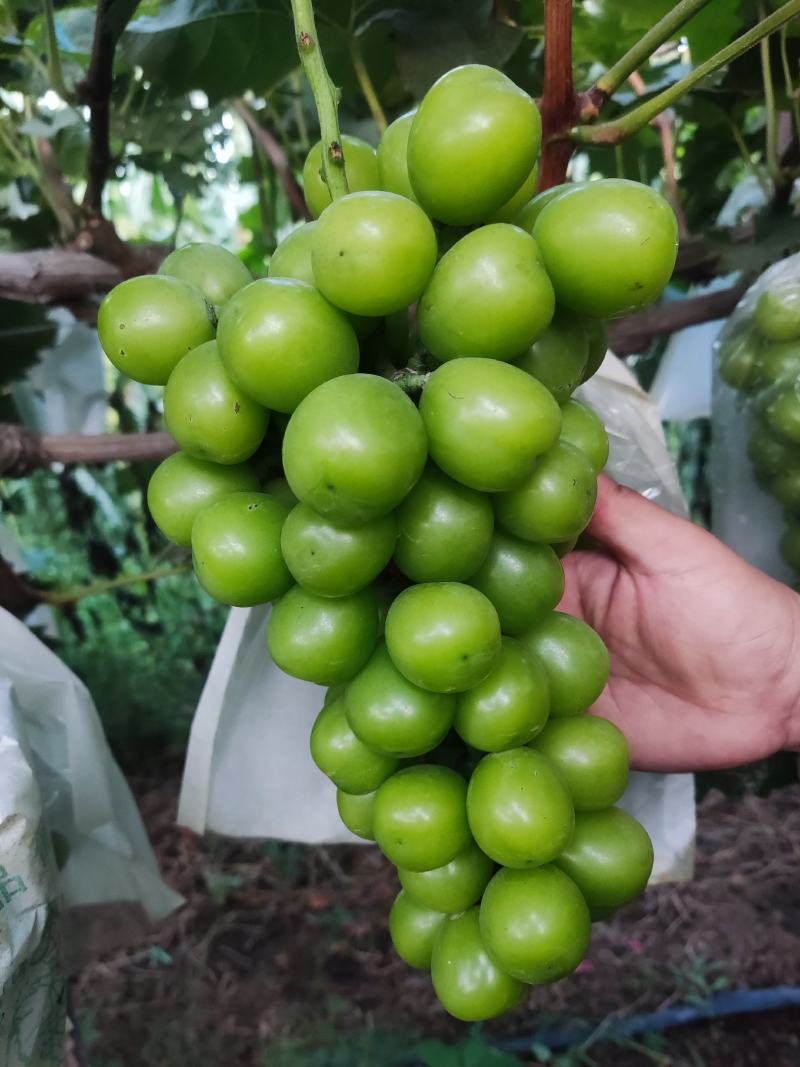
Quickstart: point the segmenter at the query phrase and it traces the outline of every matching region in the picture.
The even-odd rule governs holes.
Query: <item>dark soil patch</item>
[[[137,948],[90,963],[75,980],[75,1001],[92,1039],[93,1067],[167,1067],[201,1063],[206,1067],[305,1067],[304,1048],[339,1048],[336,1067],[383,1067],[397,1048],[413,1047],[415,1035],[461,1041],[470,1029],[448,1018],[432,997],[427,976],[410,970],[392,954],[385,920],[397,886],[391,869],[374,848],[342,846],[324,848],[195,838],[173,826],[177,784],[174,775],[159,784],[135,782],[143,813],[168,882],[187,897],[187,905]],[[731,800],[712,792],[700,806],[696,879],[688,884],[655,887],[610,923],[597,925],[591,951],[579,973],[555,986],[533,991],[521,1009],[484,1029],[488,1038],[529,1034],[554,1017],[595,1021],[707,998],[715,989],[800,984],[800,785],[760,798]],[[668,1067],[800,1067],[800,1013],[787,1010],[712,1022],[670,1031],[647,1048],[595,1042],[580,1063],[619,1067],[657,1063]],[[359,1052],[343,1058],[343,1046],[358,1046]]]

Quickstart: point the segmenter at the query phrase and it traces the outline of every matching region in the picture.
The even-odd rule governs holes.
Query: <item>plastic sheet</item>
[[[712,518],[714,533],[749,562],[781,581],[796,583],[800,557],[794,570],[781,553],[781,539],[788,528],[797,531],[797,545],[800,552],[800,422],[793,436],[786,436],[779,427],[780,414],[770,413],[771,401],[782,391],[792,394],[800,419],[800,327],[795,338],[772,342],[765,337],[754,315],[762,294],[796,293],[800,309],[800,253],[770,266],[748,290],[722,329],[715,344],[715,368],[712,399],[713,427],[711,460]],[[782,443],[788,447],[787,455],[777,455],[775,466],[753,465],[749,457],[754,436],[761,441]],[[795,471],[798,492],[793,492]]]
[[[9,680],[0,678],[0,1005],[0,1062],[7,1067],[30,1065],[52,1066],[61,1062],[65,1029],[64,982],[59,959],[57,874],[52,850],[42,823],[42,800],[31,765],[31,755],[24,741],[24,729]]]
[[[312,843],[358,841],[341,825],[336,808],[334,787],[314,766],[308,750],[308,736],[324,695],[323,688],[287,676],[270,660],[265,643],[269,608],[232,609],[195,715],[185,768],[178,821],[200,833],[210,830],[230,836],[272,838]],[[658,414],[633,377],[615,357],[609,355],[599,373],[581,389],[581,397],[604,418],[611,442],[610,474],[674,512],[686,513],[675,469],[665,446]],[[677,879],[691,875],[695,820],[692,776],[634,774],[623,804],[646,824],[656,845],[656,879]]]
[[[719,319],[682,329],[672,334],[667,342],[649,392],[662,420],[685,421],[711,417],[711,407],[713,344],[725,320]],[[708,284],[691,286],[686,296],[693,297],[726,289],[735,283],[738,276],[734,274],[716,278]]]
[[[102,948],[139,939],[149,920],[162,919],[183,901],[162,882],[133,798],[108,748],[93,702],[84,685],[19,621],[0,608],[0,1004],[0,1064],[4,1067],[56,1067],[63,1061],[64,1009],[61,940],[65,939],[69,957],[75,964],[92,945],[92,931],[103,930]],[[62,870],[56,868],[51,835],[57,835]],[[71,921],[61,929],[60,909],[69,907]]]

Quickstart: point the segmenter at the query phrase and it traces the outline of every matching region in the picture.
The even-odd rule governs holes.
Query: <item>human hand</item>
[[[684,771],[731,767],[761,758],[784,748],[800,748],[800,595],[754,568],[705,531],[601,475],[596,509],[587,532],[600,542],[603,551],[577,551],[565,558],[566,594],[559,608],[584,619],[603,637],[612,658],[609,684],[591,710],[619,724],[629,739],[633,766],[643,770]]]

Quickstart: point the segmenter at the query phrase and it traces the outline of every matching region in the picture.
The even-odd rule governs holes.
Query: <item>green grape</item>
[[[440,867],[448,863],[467,847],[471,841],[466,812],[466,783],[460,775],[445,766],[419,765],[404,768],[391,776],[378,789],[373,810],[373,827],[376,841],[382,852],[399,867],[414,871],[425,871]]]
[[[279,600],[273,609],[268,628],[268,646],[275,663],[288,674],[326,686],[336,685],[353,679],[369,658],[378,636],[378,606],[374,590],[368,588],[347,596],[335,598],[322,597],[295,586]]]
[[[539,168],[537,162],[528,176],[515,193],[498,209],[492,212],[486,219],[486,223],[504,222],[519,225],[518,217],[522,210],[529,202],[535,193],[539,178]]]
[[[800,448],[785,441],[773,435],[764,429],[756,428],[751,434],[747,446],[747,454],[757,474],[761,477],[768,477],[785,470],[800,466]]]
[[[389,930],[393,945],[399,956],[412,967],[426,970],[430,968],[434,940],[447,915],[424,906],[413,899],[402,889],[395,900],[389,915]]]
[[[489,675],[474,687],[458,695],[455,729],[467,744],[480,751],[493,752],[514,748],[528,743],[542,730],[547,720],[550,704],[547,675],[541,662],[513,639],[504,637],[500,653]]]
[[[555,860],[556,865],[574,881],[585,898],[593,918],[602,918],[637,897],[644,891],[652,871],[654,856],[652,843],[644,827],[633,817],[621,809],[612,807],[599,811],[581,813],[576,816],[574,833],[568,845]]]
[[[220,359],[215,341],[210,341],[188,352],[171,373],[164,392],[164,416],[168,429],[182,450],[191,456],[223,464],[236,464],[250,458],[262,442],[268,426],[269,413],[234,384],[226,372]]]
[[[415,108],[393,121],[384,132],[377,150],[377,157],[381,189],[404,196],[411,200],[416,200],[408,173],[407,150],[409,136],[416,111]]]
[[[412,871],[400,868],[398,872],[401,884],[411,898],[434,910],[450,914],[455,914],[466,910],[478,901],[494,870],[494,863],[474,843],[469,845],[447,864],[425,871]]]
[[[489,551],[494,523],[493,509],[489,497],[454,481],[434,468],[429,468],[398,507],[397,514],[398,538],[394,553],[395,561],[404,574],[416,582],[465,580],[475,573]]]
[[[337,523],[357,525],[387,514],[395,508],[418,480],[426,460],[426,434],[419,411],[401,389],[386,379],[364,374],[339,377],[317,388],[300,404],[290,420],[283,440],[283,466],[288,483],[300,501]]]
[[[629,755],[627,742],[621,731],[606,719],[585,715],[552,719],[531,744],[549,758],[560,770],[571,796],[576,811],[591,811],[610,807],[620,799],[628,785]]]
[[[159,267],[159,274],[178,278],[191,285],[201,292],[207,303],[218,309],[224,306],[233,294],[252,281],[252,274],[237,256],[222,247],[209,243],[195,243],[181,247],[168,255]]]
[[[514,489],[531,474],[537,459],[555,444],[561,427],[561,414],[557,403],[545,387],[518,368],[500,362],[477,358],[451,360],[434,371],[422,395],[420,410],[428,438],[428,448],[435,463],[453,479],[475,489],[491,492]]]
[[[564,404],[582,381],[588,357],[588,341],[582,320],[570,313],[557,310],[550,324],[525,353],[514,364],[542,383],[553,395],[559,404]]]
[[[487,886],[480,908],[480,932],[490,958],[505,972],[522,981],[531,984],[551,983],[573,972],[585,955],[590,940],[591,920],[587,904],[575,883],[556,867],[548,864],[533,870],[504,869],[498,872]]]
[[[460,915],[448,917],[440,929],[434,943],[431,961],[431,974],[434,990],[443,1007],[457,1019],[468,1022],[475,1022],[495,1017],[516,1007],[523,995],[524,987],[521,982],[502,970],[490,959],[480,933],[478,908],[474,907]]]
[[[290,278],[317,287],[312,264],[312,243],[316,222],[308,222],[291,231],[276,248],[270,259],[268,272],[269,278]],[[358,339],[365,340],[378,328],[379,320],[363,316],[342,312],[352,327]]]
[[[200,291],[180,279],[164,275],[150,275],[128,279],[116,286],[103,300],[98,311],[98,336],[104,352],[117,369],[134,380],[147,384],[165,384],[177,363],[188,352],[214,337],[214,331],[207,304]]]
[[[671,277],[677,253],[678,233],[674,212],[668,202],[648,186],[624,179],[602,179],[570,190],[550,201],[535,222],[533,232],[559,303],[583,315],[602,319],[613,318],[645,306],[658,297]]]
[[[363,669],[348,685],[345,692],[345,707],[348,721],[354,733],[367,745],[375,750],[400,757],[418,756],[431,751],[444,739],[452,725],[456,709],[455,696],[427,691],[409,681],[394,665],[385,645],[380,643]]]
[[[311,243],[316,222],[307,222],[293,230],[278,244],[269,261],[268,274],[270,278],[289,278],[304,282],[309,285],[315,286],[311,256]]]
[[[375,149],[362,139],[345,134],[341,138],[341,145],[344,156],[344,168],[349,191],[354,192],[364,190],[379,189],[381,186]],[[319,140],[309,151],[303,166],[303,183],[306,202],[313,217],[319,217],[331,203],[331,196],[324,178],[322,162],[322,144]]]
[[[564,592],[564,572],[557,555],[549,545],[526,542],[496,529],[486,559],[470,580],[470,584],[481,591],[493,604],[498,614],[503,634],[516,636],[529,629],[551,612],[561,600]]]
[[[331,303],[347,312],[364,316],[384,316],[400,311],[418,299],[433,272],[437,253],[436,236],[430,221],[418,205],[404,197],[389,192],[373,191],[350,194],[336,201],[325,211],[316,224],[311,240],[313,273],[317,287]]]
[[[283,504],[264,493],[234,493],[214,502],[200,511],[192,526],[191,541],[195,573],[202,587],[217,600],[233,606],[250,606],[271,601],[283,595],[292,584],[292,577],[284,561],[280,546],[281,530],[288,512]]]
[[[573,399],[569,399],[562,406],[562,423],[560,440],[568,443],[579,449],[590,461],[595,471],[599,473],[607,464],[609,453],[609,440],[601,419],[587,406]]]
[[[302,400],[318,386],[331,379],[354,372],[358,368],[359,352],[356,335],[344,316],[334,308],[312,287],[296,279],[270,278],[257,281],[242,289],[228,302],[220,318],[217,337],[220,357],[228,374],[244,392],[265,407],[286,413],[292,413]]]
[[[787,381],[797,381],[800,377],[800,340],[796,339],[791,341],[764,343],[760,349],[761,361],[760,371],[762,380],[766,383],[773,383]]]
[[[486,678],[500,652],[501,642],[499,619],[490,601],[473,587],[453,582],[417,584],[403,591],[392,603],[386,619],[386,643],[392,660],[401,673],[416,685],[436,693],[460,692],[470,688]]]
[[[178,545],[187,546],[191,543],[192,528],[196,517],[204,508],[232,493],[254,491],[258,489],[258,479],[253,469],[245,463],[226,466],[191,457],[181,451],[163,460],[150,479],[147,494],[148,507],[154,521],[164,536]]]
[[[281,541],[284,559],[295,580],[308,591],[324,596],[339,597],[356,592],[368,585],[379,575],[391,558],[397,535],[396,523],[392,515],[379,517],[357,527],[341,526],[318,514],[304,504],[297,504],[292,510],[284,526]]]
[[[581,620],[562,612],[553,612],[520,638],[521,643],[541,660],[547,672],[551,702],[550,713],[552,717],[577,715],[591,706],[605,687],[609,672],[609,655],[604,643],[594,630]]]
[[[763,336],[769,341],[780,342],[800,339],[800,285],[795,284],[774,285],[760,295],[755,306],[754,317],[755,322]]]
[[[408,171],[412,187],[421,205],[435,219],[453,225],[469,225],[483,220],[504,205],[531,173],[537,157],[541,138],[541,120],[534,100],[502,73],[489,67],[472,64],[459,67],[442,76],[425,95],[413,120],[408,143]]]
[[[337,809],[344,825],[357,836],[368,841],[373,841],[372,816],[375,793],[355,794],[345,793],[342,789],[337,789]]]
[[[545,206],[569,191],[586,184],[585,182],[569,182],[554,186],[536,195],[519,209],[516,216],[510,221],[531,233],[535,223]]]
[[[732,388],[746,392],[750,392],[761,383],[762,342],[754,331],[749,331],[729,340],[720,348],[718,366],[719,376]]]
[[[466,356],[510,361],[520,357],[543,332],[552,320],[555,304],[552,285],[544,269],[536,243],[530,235],[514,226],[500,223],[481,227],[457,241],[441,258],[419,302],[417,317],[422,343],[440,362]]]
[[[467,797],[467,810],[470,830],[480,848],[496,862],[506,867],[522,869],[539,866],[555,859],[566,847],[572,835],[575,819],[572,801],[561,775],[546,757],[527,746],[489,754],[478,763],[470,779]]]
[[[532,541],[554,543],[567,540],[578,535],[588,523],[595,505],[597,489],[596,473],[591,461],[584,453],[566,441],[559,441],[547,452],[537,460],[531,474],[518,488],[498,495],[496,502],[496,517],[499,524],[508,532],[518,537]]]
[[[320,770],[342,791],[355,796],[373,794],[397,769],[398,761],[388,755],[376,753],[363,744],[353,733],[346,720],[343,700],[339,698],[324,706],[317,717],[311,732],[310,747],[312,758]],[[374,823],[374,802],[373,798],[373,819]]]

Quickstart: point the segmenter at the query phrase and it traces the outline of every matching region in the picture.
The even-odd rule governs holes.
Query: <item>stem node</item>
[[[636,133],[705,78],[738,57],[795,17],[800,14],[800,0],[790,0],[745,33],[695,68],[691,73],[648,100],[613,121],[595,125],[582,125],[574,127],[569,133],[573,141],[594,144],[616,144],[625,138]],[[620,71],[630,65],[620,61]],[[616,81],[617,74],[612,80],[609,73],[604,77],[610,81]],[[602,87],[603,78],[599,80],[596,87]]]
[[[331,80],[318,44],[312,0],[291,0],[292,9],[299,54],[302,66],[313,95],[319,120],[322,145],[328,148],[322,152],[322,165],[323,175],[332,199],[347,195],[348,189],[338,119],[338,107],[340,93]]]
[[[706,5],[711,0],[679,0],[664,17],[660,20],[622,57],[599,78],[594,89],[606,99],[610,96],[663,44],[674,36],[677,31]]]

